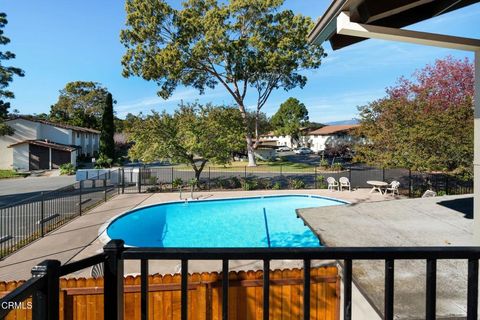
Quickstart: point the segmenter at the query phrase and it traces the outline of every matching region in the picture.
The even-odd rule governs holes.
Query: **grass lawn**
[[[245,161],[234,161],[229,164],[224,166],[220,165],[206,165],[205,170],[209,167],[211,172],[219,172],[230,171],[234,172],[243,171],[246,169],[248,173],[255,172],[280,172],[280,170],[283,172],[313,172],[315,167],[315,166],[303,163],[297,163],[286,161],[276,161],[272,162],[264,161],[257,161],[257,167],[246,167],[249,164]],[[184,171],[182,170],[188,171],[192,170],[190,166],[182,164],[182,165],[175,166],[175,170]]]
[[[0,169],[0,179],[6,179],[22,177],[25,175],[16,172],[12,170],[10,170]]]

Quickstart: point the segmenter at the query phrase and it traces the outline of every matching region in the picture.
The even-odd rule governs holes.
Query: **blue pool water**
[[[112,239],[123,239],[126,245],[148,247],[316,247],[320,246],[318,239],[312,231],[304,225],[303,220],[296,217],[295,209],[300,208],[315,207],[344,204],[340,201],[313,196],[293,195],[291,196],[274,196],[216,200],[194,201],[187,203],[181,202],[161,204],[137,209],[119,217],[110,224],[107,229],[107,235]]]

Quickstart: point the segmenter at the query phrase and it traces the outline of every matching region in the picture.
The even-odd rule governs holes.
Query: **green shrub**
[[[299,179],[290,179],[289,182],[289,188],[292,189],[304,189],[306,186],[304,181]]]
[[[437,196],[443,196],[448,195],[445,193],[447,192],[442,190],[437,192]]]
[[[323,168],[327,168],[329,167],[329,163],[328,160],[322,158],[320,161],[319,166]]]
[[[175,178],[172,183],[172,187],[174,188],[178,188],[182,186],[183,184],[183,180],[180,178]]]
[[[278,181],[274,183],[271,189],[274,190],[280,190],[282,187],[281,183]]]
[[[343,170],[343,165],[340,163],[334,163],[331,165],[331,169],[335,171],[339,171]]]
[[[328,186],[326,182],[326,180],[324,176],[323,175],[319,175],[316,177],[317,187],[319,189],[326,189]]]
[[[71,175],[75,174],[76,170],[75,166],[71,163],[65,163],[60,166],[60,174],[63,175]]]
[[[157,183],[157,177],[155,176],[150,176],[148,179],[149,184],[152,185],[156,185]]]
[[[95,164],[95,168],[97,169],[106,168],[110,168],[112,165],[113,161],[114,160],[109,158],[104,155],[100,155],[100,157],[96,160]]]
[[[246,179],[242,179],[241,182],[243,190],[248,191],[252,190],[256,190],[259,186],[259,184],[256,178],[244,178]]]

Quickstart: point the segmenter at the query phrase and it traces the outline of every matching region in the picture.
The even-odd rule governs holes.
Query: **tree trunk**
[[[248,166],[251,167],[255,167],[257,166],[254,151],[254,145],[251,137],[247,134],[246,139],[247,146],[248,162]]]
[[[249,129],[248,116],[246,110],[243,104],[239,103],[238,106],[242,116],[244,126],[246,142],[247,146],[248,162],[248,166],[251,167],[255,167],[257,166],[254,151],[255,147],[250,131],[249,133]],[[255,131],[256,139],[257,139],[256,143],[258,143],[258,116],[256,113],[255,118]]]

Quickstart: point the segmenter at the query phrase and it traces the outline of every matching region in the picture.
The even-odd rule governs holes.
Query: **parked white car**
[[[300,147],[302,148],[295,149],[294,152],[296,154],[310,154],[314,152],[309,148],[305,147]]]
[[[291,151],[291,148],[287,147],[288,146],[282,146],[284,147],[279,147],[279,148],[275,150],[278,152],[286,152]]]

